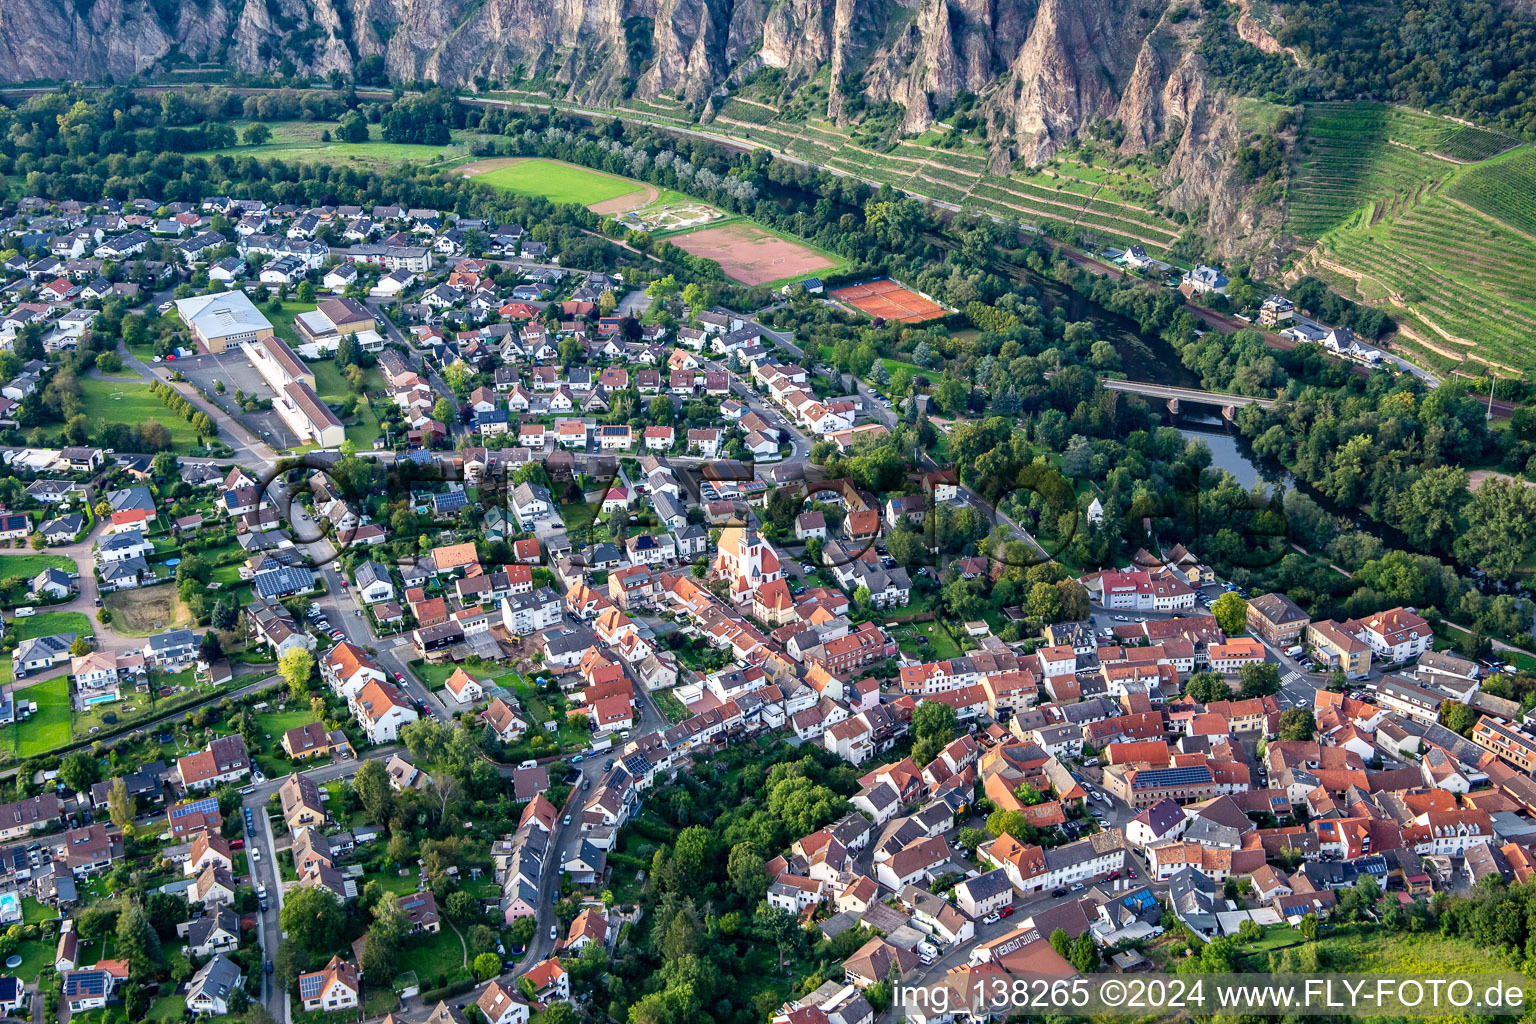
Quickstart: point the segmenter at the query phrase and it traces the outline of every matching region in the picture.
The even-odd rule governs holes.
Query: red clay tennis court
[[[908,322],[918,322],[936,318],[948,312],[943,307],[907,289],[892,279],[883,279],[844,287],[831,291],[831,296],[875,318]]]

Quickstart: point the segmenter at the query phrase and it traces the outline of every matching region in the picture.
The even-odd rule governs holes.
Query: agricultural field
[[[1536,283],[1527,270],[1536,258],[1536,151],[1500,134],[1430,115],[1378,103],[1309,104],[1303,120],[1299,159],[1293,168],[1287,228],[1302,240],[1319,240],[1303,265],[1318,272],[1345,295],[1386,308],[1400,324],[1393,345],[1434,366],[1449,367],[1468,360],[1484,362],[1499,372],[1523,373],[1531,367],[1528,339],[1536,328]]]
[[[334,141],[338,123],[322,121],[293,121],[289,122],[264,122],[272,133],[271,140],[259,146],[241,144],[197,154],[207,156],[250,157],[288,162],[319,162],[353,165],[366,169],[377,170],[413,162],[428,164],[443,164],[468,157],[468,133],[455,129],[449,145],[441,147],[425,145],[389,143],[382,140],[380,125],[371,125],[369,142],[349,143]],[[238,119],[231,124],[239,135],[251,123]],[[331,133],[332,142],[320,137],[327,132]]]
[[[1536,331],[1536,278],[1527,271],[1536,264],[1536,240],[1520,235],[1499,222],[1437,195],[1418,203],[1376,224],[1360,223],[1332,232],[1320,244],[1318,255],[1354,279],[1362,297],[1375,283],[1374,295],[1385,300],[1394,314],[1403,313],[1423,326],[1410,329],[1420,345],[1448,360],[1476,359],[1515,374],[1530,367],[1529,339]]]
[[[199,446],[198,438],[189,423],[173,412],[149,391],[149,385],[143,381],[84,377],[79,380],[83,399],[82,412],[94,423],[119,423],[142,424],[152,419],[168,429],[175,450],[186,453]]]
[[[556,161],[540,159],[503,158],[476,162],[462,167],[460,172],[483,184],[523,195],[543,196],[553,202],[582,204],[599,212],[616,212],[653,201],[656,189],[636,181]],[[618,209],[598,209],[621,200],[629,204]]]

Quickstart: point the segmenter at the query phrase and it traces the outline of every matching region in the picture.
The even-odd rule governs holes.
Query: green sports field
[[[468,157],[467,143],[471,134],[457,129],[451,133],[452,141],[447,147],[383,142],[379,125],[370,125],[370,138],[368,142],[348,143],[337,141],[334,136],[339,123],[328,121],[294,122],[265,122],[272,134],[269,142],[255,146],[242,144],[196,154],[206,156],[248,157],[292,163],[313,162],[357,166],[365,169],[382,170],[410,162],[436,165]],[[251,122],[241,119],[230,123],[241,134]],[[327,131],[333,135],[329,140],[320,137]]]
[[[169,430],[175,450],[185,452],[198,445],[198,439],[190,424],[164,405],[159,398],[150,393],[148,384],[141,380],[82,378],[80,382],[83,400],[83,412],[94,424],[117,423],[141,424],[153,419]]]
[[[644,190],[646,186],[633,180],[620,178],[549,160],[527,158],[473,176],[472,180],[519,194],[543,196],[554,202],[588,205],[599,203]]]

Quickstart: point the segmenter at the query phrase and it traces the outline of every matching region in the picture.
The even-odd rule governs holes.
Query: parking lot
[[[207,353],[176,360],[173,366],[223,410],[233,416],[258,435],[279,447],[293,447],[301,442],[273,410],[246,414],[235,406],[235,394],[238,390],[258,399],[270,400],[275,396],[267,382],[242,351],[236,349],[220,353]],[[215,381],[221,381],[225,389],[222,395],[216,391]]]

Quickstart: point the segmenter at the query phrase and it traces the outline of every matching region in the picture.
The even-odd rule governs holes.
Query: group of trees
[[[647,796],[647,820],[637,826],[657,848],[652,856],[641,931],[632,942],[620,945],[605,973],[594,969],[582,984],[593,990],[594,1007],[628,1024],[679,1024],[704,1018],[745,1023],[773,1014],[780,1000],[775,988],[793,959],[803,987],[820,985],[867,937],[858,929],[830,944],[799,925],[793,915],[769,906],[764,898],[770,881],[763,865],[795,839],[833,821],[846,811],[846,797],[857,790],[856,771],[824,751],[783,746],[765,752],[737,745]],[[626,871],[634,857],[620,852],[610,856]]]

